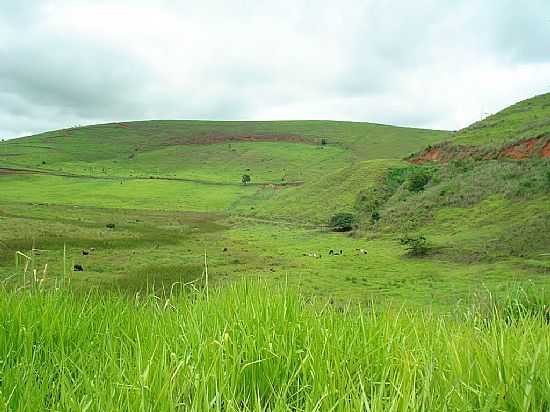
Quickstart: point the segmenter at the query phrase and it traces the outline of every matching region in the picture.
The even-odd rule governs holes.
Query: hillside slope
[[[209,121],[148,121],[142,122],[116,123],[65,129],[7,141],[0,144],[0,165],[8,165],[47,169],[90,172],[88,166],[93,163],[107,167],[111,166],[118,170],[154,172],[167,160],[173,161],[169,170],[190,169],[195,166],[186,164],[191,158],[181,159],[190,153],[194,156],[200,152],[207,162],[211,157],[212,150],[221,152],[218,158],[213,158],[219,168],[232,153],[218,150],[219,145],[233,145],[247,147],[252,143],[264,142],[266,149],[251,154],[255,159],[264,156],[276,157],[279,153],[269,156],[274,146],[266,143],[290,143],[301,149],[320,145],[322,141],[329,147],[336,147],[349,152],[350,158],[363,160],[386,158],[400,158],[424,146],[445,139],[449,132],[397,127],[366,123],[322,121],[225,122]],[[263,162],[267,159],[256,159]]]
[[[32,201],[38,180],[46,184],[39,187],[43,200],[54,203],[72,203],[76,194],[86,204],[97,202],[108,207],[150,208],[158,204],[169,210],[229,211],[265,218],[299,218],[311,222],[323,223],[335,210],[352,208],[355,197],[361,186],[361,176],[370,173],[365,161],[385,159],[399,159],[412,152],[449,136],[449,132],[415,129],[364,123],[323,121],[223,122],[201,121],[147,121],[143,122],[115,123],[60,130],[3,142],[0,146],[0,167],[13,176],[4,176],[4,182],[13,181],[14,185],[5,194],[22,201]],[[252,183],[244,188],[240,181],[243,174],[252,176]],[[155,179],[145,184],[138,183],[136,179]],[[325,203],[328,198],[333,206],[326,208]],[[82,184],[77,187],[74,178],[79,178]]]
[[[519,102],[508,107],[501,111],[471,125],[457,132],[452,141],[457,144],[468,144],[475,145],[490,144],[494,143],[499,144],[540,137],[550,135],[550,93],[546,93]]]
[[[84,271],[70,274],[75,287],[122,288],[133,291],[149,288],[151,282],[161,288],[174,282],[195,281],[202,273],[206,249],[212,282],[224,283],[240,276],[258,276],[287,283],[307,294],[379,304],[392,302],[449,307],[469,298],[483,285],[493,291],[514,281],[548,284],[550,241],[550,159],[530,157],[520,162],[501,157],[487,161],[473,157],[447,163],[412,164],[403,159],[407,154],[452,138],[452,133],[359,123],[311,121],[281,122],[229,122],[155,121],[107,124],[57,131],[0,143],[0,278],[14,278],[14,265],[20,279],[26,275],[20,251],[34,259],[30,270],[54,275],[80,264]],[[338,212],[353,213],[360,229],[348,234],[324,231],[328,219]],[[421,258],[407,258],[400,237],[424,235],[430,244],[429,253]],[[241,175],[249,173],[253,182],[243,185]],[[489,150],[491,145],[478,145],[478,150]]]
[[[430,161],[441,161],[446,162],[451,160],[471,158],[484,159],[510,158],[516,160],[534,157],[550,157],[550,92],[517,103],[499,112],[473,124],[453,134],[452,138],[429,147],[411,157],[412,162],[419,163]]]
[[[368,233],[399,235],[425,236],[432,245],[431,254],[439,258],[462,262],[515,260],[534,271],[550,272],[550,94],[545,94],[516,104],[480,122],[474,124],[456,133],[451,140],[432,145],[409,159],[409,164],[392,168],[380,178],[375,189],[361,191],[356,208],[363,218],[363,228]]]

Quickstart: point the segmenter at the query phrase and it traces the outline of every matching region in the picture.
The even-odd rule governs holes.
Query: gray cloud
[[[481,113],[494,112],[519,99],[550,90],[550,7],[545,0],[531,0],[524,4],[511,0],[474,1],[432,0],[381,2],[372,1],[232,2],[212,1],[163,2],[132,1],[102,2],[47,0],[32,2],[13,2],[0,10],[0,136],[7,137],[73,125],[105,121],[156,118],[245,119],[286,119],[317,118],[383,122],[413,126],[456,129],[478,119]]]

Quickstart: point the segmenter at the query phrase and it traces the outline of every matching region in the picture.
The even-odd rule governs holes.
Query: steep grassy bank
[[[479,145],[495,143],[495,144],[540,137],[550,135],[550,93],[546,93],[519,102],[505,109],[467,127],[459,131],[452,139],[454,143]]]
[[[427,236],[432,243],[432,255],[468,263],[483,261],[489,262],[523,258],[529,259],[535,270],[550,271],[550,161],[546,159],[533,159],[522,161],[454,161],[447,164],[435,164],[420,166],[400,166],[392,168],[379,179],[379,184],[361,193],[356,204],[357,210],[363,217],[364,232],[372,234],[421,234]]]
[[[357,308],[339,309],[318,302],[309,304],[293,292],[255,282],[246,282],[210,292],[192,292],[164,301],[149,295],[126,298],[117,295],[93,293],[82,295],[63,290],[29,293],[3,291],[0,296],[0,403],[5,410],[83,410],[87,411],[124,410],[215,410],[222,411],[265,410],[336,411],[365,410],[374,411],[477,410],[542,411],[550,407],[550,337],[541,306],[525,306],[521,300],[512,300],[500,310],[474,311],[467,315],[442,318],[421,312],[411,313],[395,309],[377,313]]]
[[[532,158],[550,158],[550,93],[545,93],[517,103],[501,111],[460,130],[452,135],[450,139],[430,145],[420,152],[410,157],[411,162],[420,163],[432,161],[448,162],[452,160],[469,159],[485,160],[506,158],[518,160]]]

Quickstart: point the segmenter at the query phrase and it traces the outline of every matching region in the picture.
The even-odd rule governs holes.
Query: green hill
[[[500,155],[495,142],[517,141],[515,131],[532,126],[525,137],[537,135],[541,151],[546,128],[532,125],[547,109],[540,96],[518,117],[508,109],[479,125],[456,133],[360,123],[324,121],[232,122],[189,121],[155,121],[115,123],[59,130],[0,143],[0,276],[11,281],[32,283],[34,278],[53,285],[69,276],[73,288],[113,288],[133,291],[166,287],[176,282],[200,282],[203,277],[206,251],[211,284],[220,285],[241,277],[260,277],[276,282],[284,282],[307,295],[326,296],[341,302],[355,301],[386,305],[392,302],[448,310],[459,302],[471,301],[482,286],[498,294],[515,282],[546,285],[550,264],[549,194],[550,181],[548,158],[529,155],[519,162]],[[338,213],[351,213],[355,221],[352,233],[334,233],[325,227],[330,217]],[[410,257],[398,239],[425,236],[429,245],[426,256]],[[453,155],[443,162],[427,162],[427,153],[448,148]],[[243,174],[252,176],[249,185],[240,182]],[[475,152],[484,156],[452,156]],[[409,156],[425,148],[421,155]],[[477,139],[479,144],[466,143]]]
[[[41,173],[41,178],[16,176],[20,184],[6,195],[27,199],[21,192],[29,194],[35,190],[21,190],[28,183],[32,188],[37,178],[54,188],[43,200],[60,203],[73,203],[76,195],[86,205],[90,199],[110,207],[121,207],[126,200],[131,208],[148,207],[146,202],[140,204],[139,197],[154,198],[154,206],[161,202],[164,208],[174,210],[206,210],[228,211],[234,207],[241,213],[266,217],[292,217],[297,213],[311,221],[324,222],[337,205],[327,210],[322,204],[327,197],[344,208],[350,208],[359,187],[357,179],[368,173],[367,159],[400,159],[411,152],[449,136],[448,132],[395,127],[365,123],[318,121],[253,122],[164,121],[143,122],[117,123],[61,130],[8,141],[0,145],[0,168],[29,169]],[[168,199],[161,193],[168,194],[166,179],[180,179],[180,185],[189,196],[171,192]],[[85,194],[75,187],[74,180],[66,179],[63,174],[97,179],[83,183]],[[122,188],[117,180],[125,180],[131,178],[158,179],[145,185],[129,182]],[[211,195],[199,193],[204,185],[216,185],[216,201],[212,203]],[[244,211],[248,202],[252,205],[267,199],[266,209]],[[252,175],[251,188],[243,188],[240,182],[242,174]],[[333,190],[331,197],[316,189],[334,189],[335,185],[348,186],[346,190]],[[280,190],[281,185],[288,185],[284,192]],[[301,185],[299,190],[291,185]]]
[[[59,170],[89,172],[89,163],[95,163],[109,171],[119,170],[127,174],[133,170],[146,174],[158,172],[157,168],[165,166],[154,162],[171,158],[172,163],[166,165],[167,174],[171,175],[195,170],[196,163],[189,164],[189,158],[184,162],[182,158],[191,152],[207,159],[195,158],[199,164],[208,159],[214,162],[229,160],[230,165],[217,164],[230,171],[230,166],[237,158],[246,161],[248,155],[253,161],[264,162],[274,157],[283,162],[286,156],[293,156],[290,150],[282,150],[278,153],[271,153],[274,147],[271,143],[289,142],[294,144],[295,156],[302,154],[302,150],[320,145],[324,138],[327,148],[335,147],[346,151],[350,159],[362,159],[399,158],[428,144],[439,141],[448,136],[448,132],[397,127],[366,123],[321,121],[226,122],[204,121],[147,121],[143,122],[115,123],[66,129],[7,141],[2,144],[1,160],[3,164]],[[220,144],[232,144],[237,151],[218,150]],[[266,143],[248,154],[249,143]],[[272,177],[277,179],[281,176],[277,174]],[[309,163],[310,158],[302,160]],[[317,150],[314,156],[320,156]]]
[[[396,167],[380,179],[375,189],[363,191],[359,198],[358,206],[362,213],[366,232],[379,233],[421,233],[433,241],[433,253],[440,258],[466,262],[481,261],[496,261],[504,259],[525,259],[521,264],[533,270],[547,271],[550,266],[548,259],[550,255],[550,94],[544,94],[518,103],[454,134],[450,140],[431,145],[408,160],[415,165]],[[371,216],[376,213],[377,221],[373,222]],[[422,182],[420,189],[412,184]]]
[[[433,161],[447,162],[451,160],[474,158],[475,159],[489,159],[508,158],[518,160],[529,158],[550,158],[550,92],[517,103],[499,112],[473,124],[457,132],[449,139],[430,146],[408,158],[412,161],[418,163]]]
[[[469,126],[456,133],[452,140],[456,144],[480,145],[489,144],[504,144],[524,140],[550,136],[550,93],[546,93],[517,103],[499,112]]]

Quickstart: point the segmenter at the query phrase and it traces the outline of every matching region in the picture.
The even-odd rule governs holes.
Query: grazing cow
[[[75,264],[73,269],[75,270],[73,271],[84,271],[83,267],[81,267],[83,266],[79,264]]]
[[[226,248],[225,246],[223,249],[223,252],[227,252],[228,250],[227,246]]]
[[[89,252],[85,250],[82,250],[82,255],[87,256],[85,255],[89,255]]]
[[[329,255],[334,255],[334,251],[332,249],[330,250],[329,251]]]
[[[115,224],[113,223],[110,223],[106,224],[106,227],[112,229],[116,228],[115,227]]]

